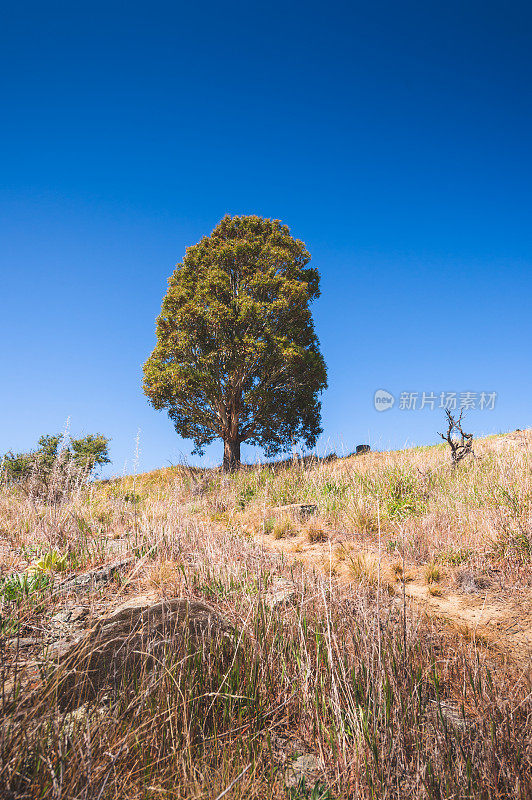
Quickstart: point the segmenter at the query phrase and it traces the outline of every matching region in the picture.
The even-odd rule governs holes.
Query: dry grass
[[[275,521],[273,525],[272,534],[273,538],[277,540],[292,536],[296,534],[297,530],[292,520],[284,518]]]
[[[502,437],[489,437],[475,443],[476,458],[452,469],[445,445],[388,453],[371,453],[360,458],[353,457],[276,470],[268,467],[244,470],[230,485],[240,502],[236,516],[262,518],[264,508],[292,502],[317,504],[320,521],[333,531],[376,544],[380,533],[383,547],[389,551],[400,548],[411,563],[423,564],[430,562],[455,565],[462,563],[491,566],[497,562],[502,565],[509,580],[519,575],[521,567],[529,563],[532,550],[532,526],[531,433],[524,432]]]
[[[431,562],[426,566],[425,573],[425,578],[428,585],[433,584],[439,582],[442,576],[442,572],[440,567],[433,562]]]
[[[1,676],[4,719],[0,740],[0,794],[6,797],[95,798],[216,798],[236,780],[224,798],[529,798],[532,791],[532,714],[529,677],[521,667],[505,664],[480,643],[475,631],[464,637],[436,624],[423,623],[400,592],[411,568],[426,568],[430,592],[437,598],[437,581],[460,570],[497,572],[499,582],[509,592],[530,582],[531,471],[529,447],[495,447],[487,440],[476,447],[478,459],[451,471],[442,447],[281,468],[250,468],[227,478],[214,471],[202,473],[180,467],[76,489],[58,503],[46,505],[6,486],[0,499],[2,591]],[[163,597],[194,598],[209,602],[239,632],[228,655],[226,641],[215,637],[199,646],[184,635],[158,662],[128,675],[114,675],[108,687],[79,712],[69,712],[48,692],[46,634],[52,630],[52,616],[74,602],[86,606],[90,620],[136,593]],[[293,502],[314,503],[318,508],[316,519],[285,528],[279,543],[296,532],[301,548],[318,545],[323,530],[331,540],[323,542],[324,571],[311,571],[264,547],[262,540],[287,521],[269,521],[269,508]],[[53,588],[67,575],[112,561],[127,553],[135,556],[135,565],[123,576],[74,598],[57,595]],[[318,784],[284,788],[285,763],[297,752],[313,752],[319,765]],[[268,592],[282,578],[294,588],[291,605],[268,606]],[[25,584],[12,577],[38,560],[42,565]],[[32,685],[41,687],[30,704],[23,683],[33,671]],[[386,571],[386,556],[394,559],[398,569]],[[30,637],[36,641],[25,650],[19,642]],[[334,580],[334,574],[349,576],[350,582]],[[382,588],[397,585],[396,595]],[[40,671],[23,662],[39,662]]]

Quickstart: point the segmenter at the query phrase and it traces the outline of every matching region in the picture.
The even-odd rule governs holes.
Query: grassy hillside
[[[233,475],[178,467],[79,488],[61,497],[61,486],[38,500],[18,487],[3,487],[0,503],[2,590],[2,729],[0,786],[13,797],[102,798],[529,798],[532,794],[532,707],[530,703],[532,502],[530,432],[517,432],[475,442],[475,459],[451,468],[445,445],[325,461],[248,467]],[[172,597],[209,604],[217,621],[199,634],[185,626],[165,633],[153,650],[154,631],[143,630],[142,648],[133,634],[120,647],[134,649],[135,658],[96,670],[75,642],[94,642],[84,633],[117,608],[139,608]],[[76,703],[66,691],[68,686],[91,685]],[[113,572],[100,569],[121,562]]]

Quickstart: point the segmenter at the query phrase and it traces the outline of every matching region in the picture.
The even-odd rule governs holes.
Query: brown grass
[[[244,470],[227,479],[215,471],[200,473],[178,468],[77,488],[58,504],[44,505],[12,487],[4,487],[0,500],[2,595],[1,673],[4,720],[0,742],[0,795],[10,797],[92,798],[216,798],[236,781],[224,798],[286,798],[285,767],[297,753],[314,753],[318,763],[317,788],[301,783],[291,798],[529,798],[532,791],[532,712],[528,671],[491,651],[473,625],[462,635],[436,622],[424,621],[402,593],[403,581],[415,570],[430,571],[422,582],[435,601],[459,569],[496,575],[498,591],[520,598],[530,581],[529,519],[531,511],[530,451],[517,436],[512,446],[495,444],[498,438],[477,444],[477,460],[451,471],[442,446],[277,469],[267,467]],[[51,655],[45,642],[55,614],[78,603],[87,607],[90,621],[137,594],[205,600],[238,631],[228,663],[223,639],[204,640],[201,646],[185,636],[156,663],[126,676],[115,675],[95,699],[78,711],[65,711],[46,687]],[[326,531],[329,540],[322,542],[323,571],[302,566],[263,546],[270,508],[291,502],[309,502],[319,506],[315,521],[290,524],[276,544],[316,548],[321,538],[309,531]],[[74,597],[56,594],[53,587],[67,576],[112,561],[127,553],[135,555],[135,566],[103,587]],[[50,557],[37,583],[19,588],[13,576],[52,551],[66,559],[67,571],[55,572]],[[282,578],[295,593],[289,605],[268,606],[269,591]]]

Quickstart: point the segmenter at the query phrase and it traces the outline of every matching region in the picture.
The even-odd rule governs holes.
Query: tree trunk
[[[223,471],[226,472],[232,472],[240,466],[240,440],[225,439],[224,444]]]

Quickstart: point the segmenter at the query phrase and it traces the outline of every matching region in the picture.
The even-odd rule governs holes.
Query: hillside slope
[[[0,740],[0,793],[11,797],[164,798],[457,798],[527,798],[532,796],[531,613],[531,432],[516,432],[475,442],[475,458],[452,469],[444,446],[291,464],[248,467],[231,476],[182,466],[94,484],[63,495],[58,485],[44,498],[29,497],[21,487],[3,487],[0,502],[2,595],[1,674],[4,723]]]
[[[260,541],[262,545],[345,582],[382,583],[387,591],[413,599],[419,607],[454,624],[465,635],[480,638],[526,663],[532,655],[532,577],[530,566],[532,531],[531,431],[518,431],[475,441],[475,459],[452,469],[446,445],[296,464],[253,466],[228,479],[212,471],[189,471],[189,491],[182,489],[183,514],[219,530],[225,527]],[[181,467],[138,477],[136,484],[152,494],[166,490],[176,479],[188,484]],[[297,504],[315,506],[313,514],[301,521]]]

